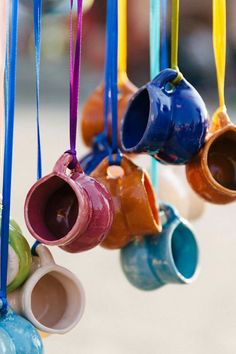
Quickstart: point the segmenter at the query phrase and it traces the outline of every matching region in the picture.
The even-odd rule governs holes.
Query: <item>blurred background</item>
[[[46,354],[62,353],[75,354],[180,354],[234,354],[236,350],[236,287],[235,282],[236,256],[236,240],[234,218],[236,210],[235,203],[227,206],[207,205],[204,215],[194,225],[201,249],[201,274],[198,281],[191,286],[167,286],[158,291],[147,293],[134,289],[126,280],[120,269],[118,251],[109,251],[99,248],[86,253],[70,255],[57,248],[52,249],[56,260],[77,274],[84,285],[87,297],[87,306],[84,317],[75,330],[65,336],[51,336],[44,341]],[[68,120],[69,116],[69,18],[67,12],[64,16],[44,15],[42,26],[41,113],[43,164],[43,174],[49,173],[57,159],[69,146]],[[33,22],[32,11],[22,6],[20,10],[19,35],[19,53],[17,79],[17,99],[12,202],[12,214],[21,224],[31,243],[32,239],[27,233],[23,217],[23,207],[25,196],[36,177],[35,71],[33,37]],[[208,0],[190,1],[182,0],[180,10],[179,66],[184,75],[199,91],[203,97],[211,114],[217,107],[217,91],[212,44],[212,1]],[[87,96],[101,81],[103,76],[105,39],[105,18],[106,0],[95,0],[91,9],[84,14],[83,23],[83,34],[80,109]],[[128,0],[128,76],[139,87],[149,80],[149,0]],[[235,122],[236,102],[236,0],[227,0],[227,54],[226,101],[230,117]],[[79,157],[85,153],[86,149],[79,137],[78,147]],[[150,159],[146,158],[144,163],[148,166]]]

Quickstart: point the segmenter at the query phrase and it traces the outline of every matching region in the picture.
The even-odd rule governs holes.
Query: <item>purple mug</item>
[[[112,199],[105,187],[93,178],[84,173],[79,163],[76,166],[68,175],[66,172],[73,158],[71,154],[65,153],[59,158],[54,167],[53,172],[42,178],[33,185],[28,193],[26,198],[24,211],[26,224],[33,237],[42,243],[51,246],[56,245],[68,252],[74,253],[88,250],[96,246],[102,242],[110,228],[112,224],[114,211]]]

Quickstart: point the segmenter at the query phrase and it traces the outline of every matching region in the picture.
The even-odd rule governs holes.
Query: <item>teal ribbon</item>
[[[160,0],[150,0],[150,75],[152,80],[159,72],[160,70],[160,26],[161,28],[160,19]],[[158,167],[157,169],[158,162],[153,158],[151,158],[151,178],[154,189],[157,190],[158,182]]]

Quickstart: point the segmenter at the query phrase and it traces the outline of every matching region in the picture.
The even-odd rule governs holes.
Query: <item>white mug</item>
[[[56,265],[54,260],[48,248],[40,244],[36,249],[38,256],[34,256],[31,270],[31,274],[24,284],[13,292],[8,295],[8,301],[13,310],[26,318],[39,330],[48,333],[52,333],[63,334],[73,329],[80,320],[83,314],[85,305],[85,297],[83,288],[80,282],[74,274],[65,268],[60,266]]]

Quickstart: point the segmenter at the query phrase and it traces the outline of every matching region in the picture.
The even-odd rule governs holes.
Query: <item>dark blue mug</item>
[[[177,71],[171,69],[167,69],[162,71],[150,82],[138,90],[138,92],[132,97],[125,113],[121,129],[121,138],[122,148],[125,152],[142,153],[148,153],[162,163],[175,164],[185,164],[192,159],[195,154],[200,150],[204,143],[208,127],[208,114],[204,103],[201,97],[194,87],[189,82],[183,78],[175,84],[174,81],[178,75]]]
[[[192,283],[198,274],[198,266],[199,254],[198,245],[193,232],[188,222],[179,216],[175,209],[171,206],[163,203],[160,208],[163,220],[163,230],[160,234],[147,236],[137,239],[129,244],[121,250],[121,265],[125,275],[130,283],[139,289],[144,290],[152,290],[157,289],[168,283],[185,284]]]

